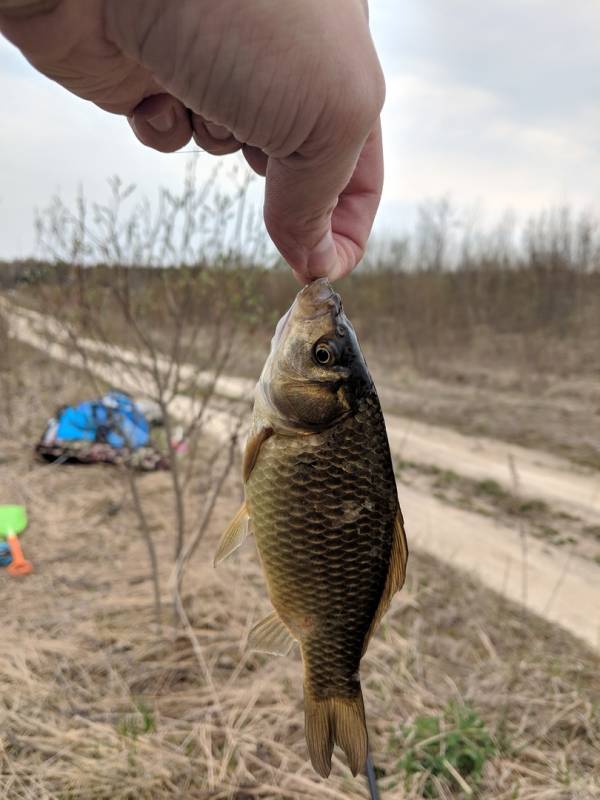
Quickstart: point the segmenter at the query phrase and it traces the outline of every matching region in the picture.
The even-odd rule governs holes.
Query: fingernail
[[[329,230],[317,245],[313,249],[309,256],[307,266],[307,271],[312,278],[332,276],[337,272],[338,262],[338,254],[331,230]]]
[[[147,118],[146,120],[149,126],[161,133],[166,133],[170,131],[175,127],[176,121],[175,109],[171,108],[169,110],[156,116]]]
[[[206,129],[211,136],[215,139],[222,141],[226,140],[232,136],[231,132],[225,127],[211,122],[205,121],[204,124]]]

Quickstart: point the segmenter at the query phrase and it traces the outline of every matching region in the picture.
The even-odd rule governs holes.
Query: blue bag
[[[84,402],[76,406],[66,406],[59,411],[52,429],[52,437],[57,444],[76,441],[102,442],[118,449],[124,448],[135,449],[148,444],[150,439],[150,426],[146,418],[128,395],[115,391],[111,391],[98,400]]]

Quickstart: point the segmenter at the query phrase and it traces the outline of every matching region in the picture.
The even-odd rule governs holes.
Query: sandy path
[[[517,531],[481,515],[457,509],[413,487],[398,485],[411,546],[427,551],[457,567],[474,572],[484,584],[571,631],[595,647],[600,648],[600,568],[593,563],[568,554],[565,550],[553,551],[546,545],[530,538],[523,542]],[[426,425],[391,415],[387,419],[392,450],[397,457],[436,465],[475,479],[491,478],[514,489],[509,457],[513,458],[517,471],[520,491],[527,496],[542,498],[555,505],[572,510],[584,518],[598,522],[600,514],[600,488],[598,478],[547,454],[487,439],[474,439],[440,427]],[[137,354],[119,348],[118,357],[123,366],[120,370],[90,356],[114,354],[113,349],[97,342],[78,341],[90,355],[84,360],[72,347],[55,322],[31,311],[16,313],[13,308],[8,315],[12,335],[63,363],[87,369],[108,382],[117,382],[122,388],[134,392],[149,392],[148,365],[142,364]],[[226,411],[211,408],[207,426],[215,435],[222,436],[231,432],[234,423]],[[247,380],[225,377],[223,381],[223,396],[247,397],[251,386]],[[179,396],[172,410],[183,422],[194,414],[195,404],[190,397]]]
[[[487,586],[514,600],[523,604],[546,619],[561,625],[596,648],[600,648],[600,568],[592,562],[569,554],[564,550],[550,550],[544,543],[530,537],[525,540],[525,549],[517,531],[484,516],[458,509],[412,487],[399,484],[398,490],[406,522],[409,545],[416,549],[424,550],[456,567],[472,572]]]
[[[580,467],[547,453],[492,439],[466,436],[450,429],[426,424],[394,415],[385,415],[392,449],[397,456],[409,461],[432,464],[475,480],[492,479],[507,489],[520,492],[523,496],[543,500],[557,508],[575,514],[591,524],[600,522],[600,474]]]

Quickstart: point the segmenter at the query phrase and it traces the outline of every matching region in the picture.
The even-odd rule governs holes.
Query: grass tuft
[[[150,708],[142,701],[137,704],[135,713],[125,715],[116,725],[117,732],[122,736],[127,738],[136,739],[140,736],[151,733],[156,732],[156,723],[154,714]]]
[[[478,713],[468,706],[450,702],[442,715],[427,715],[417,717],[412,724],[404,729],[400,744],[407,749],[399,764],[407,777],[422,776],[421,789],[425,798],[436,798],[440,796],[440,784],[451,790],[462,790],[470,796],[481,779],[485,763],[497,753],[497,747]]]

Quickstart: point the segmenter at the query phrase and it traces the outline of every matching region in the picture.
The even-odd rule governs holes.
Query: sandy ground
[[[397,358],[374,359],[373,370],[384,405],[390,412],[436,426],[441,426],[475,437],[485,437],[555,454],[574,463],[600,470],[600,376],[592,356],[589,361],[589,372],[540,373],[516,354],[514,367],[502,369],[489,360],[484,364],[459,355],[444,366],[438,363],[431,366],[425,374],[416,371]]]
[[[411,545],[477,574],[484,584],[562,626],[595,647],[600,648],[600,566],[563,550],[558,551],[525,536],[516,529],[481,515],[452,507],[418,488],[400,484],[399,491]],[[598,474],[546,453],[482,437],[471,437],[440,426],[427,425],[387,412],[386,417],[392,451],[395,457],[439,466],[478,480],[489,478],[527,496],[544,499],[559,511],[573,512],[591,524],[597,523],[600,515],[600,481]],[[101,343],[79,340],[80,353],[75,353],[57,322],[34,312],[12,308],[9,315],[12,334],[20,340],[48,353],[53,359],[87,369],[108,382],[117,382],[124,389],[143,394],[149,392],[148,367],[135,352],[111,348]],[[253,382],[226,375],[221,379],[216,391],[222,396],[249,399]],[[213,408],[210,417],[211,433],[226,436],[235,424],[225,408]],[[173,405],[173,413],[184,421],[193,414],[194,400],[180,395]],[[117,376],[104,358],[109,354],[124,366]]]
[[[466,436],[450,429],[423,423],[388,413],[386,419],[391,448],[397,456],[406,460],[435,465],[442,469],[453,470],[464,476],[475,480],[490,479],[511,490],[526,496],[541,499],[552,504],[556,509],[575,514],[590,524],[600,521],[600,473],[579,466],[544,452],[484,437]]]

